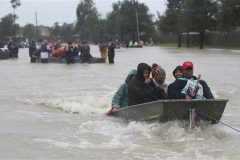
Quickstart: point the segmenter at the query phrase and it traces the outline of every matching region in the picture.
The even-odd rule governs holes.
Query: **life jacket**
[[[202,85],[201,84],[197,82],[198,81],[193,79],[179,78],[181,80],[187,81],[186,85],[185,86],[182,90],[181,93],[186,94],[187,94],[191,97],[193,98],[191,99],[204,99],[203,93],[204,94]]]

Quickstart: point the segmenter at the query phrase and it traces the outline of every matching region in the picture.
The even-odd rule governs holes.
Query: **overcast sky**
[[[38,22],[39,25],[43,25],[52,26],[54,22],[60,22],[61,25],[64,22],[71,23],[75,21],[76,21],[76,10],[77,6],[80,1],[81,0],[21,0],[21,6],[16,9],[16,13],[19,17],[16,22],[22,26],[26,24],[26,23],[30,23],[35,24],[35,12],[37,12]],[[139,0],[137,1],[142,2],[146,4],[149,8],[151,13],[155,15],[156,15],[157,11],[161,12],[159,13],[164,13],[166,6],[166,0]],[[117,2],[119,1],[117,0],[94,0],[96,6],[98,10],[102,17],[106,17],[106,14],[112,10],[112,3]],[[13,13],[13,10],[10,3],[10,0],[0,0],[0,18],[8,14],[9,13]]]

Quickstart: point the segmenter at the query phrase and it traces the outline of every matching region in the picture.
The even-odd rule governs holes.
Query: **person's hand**
[[[187,94],[186,93],[186,98],[187,100],[191,100],[192,98]]]
[[[112,116],[113,112],[114,112],[118,109],[113,107],[106,113],[108,116]]]
[[[150,78],[146,78],[144,82],[146,84],[150,83],[151,81],[151,79]]]

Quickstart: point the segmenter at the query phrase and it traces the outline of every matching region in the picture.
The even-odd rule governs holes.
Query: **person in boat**
[[[157,67],[153,68],[152,69],[152,74],[153,80],[156,86],[162,89],[167,93],[167,90],[168,86],[165,82],[166,77],[166,73],[165,71],[161,66],[157,65]],[[154,64],[153,65],[154,67]]]
[[[176,79],[176,80],[172,89],[169,97],[171,99],[214,99],[214,97],[209,87],[205,81],[203,80],[201,80],[201,75],[200,75],[197,77],[193,76],[193,68],[194,70],[193,64],[191,61],[187,61],[183,63],[182,68],[183,73],[183,77],[181,78]]]
[[[135,69],[133,69],[128,75],[125,81],[126,82],[122,84],[119,88],[114,95],[112,99],[112,103],[111,107],[112,106],[110,110],[108,111],[107,115],[109,115],[110,116],[115,110],[125,107],[129,106],[128,105],[128,84],[133,77],[137,74],[137,70]]]
[[[179,66],[175,66],[177,67],[173,70],[173,75],[176,81],[178,78],[182,78],[183,76],[182,70],[182,66],[180,64]],[[167,91],[168,97],[170,99],[174,99],[175,95],[173,94],[175,93],[174,90],[175,84],[175,80],[173,83],[169,84]]]
[[[107,60],[108,54],[106,45],[102,42],[100,42],[99,47],[100,55],[101,53],[101,58],[103,58],[106,64]]]
[[[66,53],[66,64],[74,63],[74,48],[72,44],[72,42],[68,42],[68,45]]]
[[[115,44],[112,42],[111,41],[108,47],[108,55],[109,63],[113,64],[114,63],[115,51]]]
[[[83,62],[91,62],[89,61],[93,58],[91,54],[90,53],[90,47],[85,40],[84,42],[83,40],[82,45],[80,50],[81,54],[80,58],[82,61]]]
[[[153,81],[150,77],[151,67],[145,63],[139,63],[137,69],[137,75],[129,82],[128,87],[128,106],[135,105],[148,102],[154,101],[167,98],[164,96],[166,95],[164,90],[156,86]]]
[[[36,44],[36,42],[34,41],[32,41],[29,47],[29,52],[30,62],[32,63],[36,63],[37,62],[38,54],[38,50]]]
[[[44,63],[48,63],[49,55],[51,52],[51,50],[48,44],[48,41],[46,40],[44,40],[40,48],[40,54],[41,62]]]

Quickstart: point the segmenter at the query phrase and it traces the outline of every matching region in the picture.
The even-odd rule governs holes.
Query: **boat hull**
[[[188,120],[189,118],[189,113],[190,109],[195,109],[200,113],[206,114],[210,117],[214,118],[214,120],[203,116],[203,120],[210,121],[213,123],[218,123],[219,119],[220,120],[225,109],[226,104],[228,100],[224,100],[216,99],[214,100],[164,100],[147,103],[131,106],[117,110],[113,115],[117,117],[122,117],[128,120],[139,121],[156,121],[163,122],[175,120]]]
[[[10,52],[8,51],[0,51],[0,60],[6,59],[10,58]]]
[[[93,57],[93,58],[88,61],[84,62],[81,60],[75,60],[74,63],[105,63],[105,60],[102,58]],[[50,58],[48,62],[51,63],[66,63],[66,59],[64,58]]]

